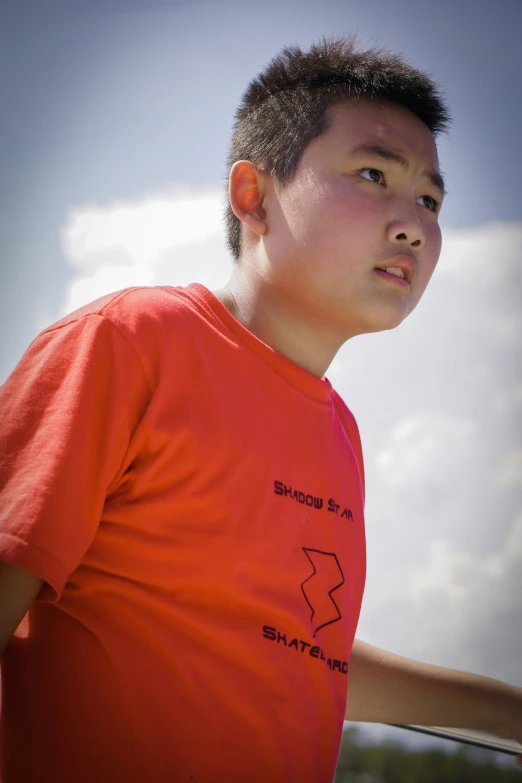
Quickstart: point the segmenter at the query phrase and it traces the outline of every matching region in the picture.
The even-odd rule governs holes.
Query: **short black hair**
[[[227,246],[236,262],[240,257],[241,222],[231,209],[228,193],[229,172],[235,161],[248,160],[277,179],[284,188],[293,179],[304,150],[312,140],[328,131],[331,126],[330,108],[341,102],[356,98],[370,98],[390,101],[403,106],[422,120],[434,135],[447,130],[450,114],[437,87],[430,77],[410,64],[402,57],[383,48],[362,48],[359,44],[354,35],[324,38],[304,52],[297,46],[286,47],[250,82],[235,113],[231,143],[226,165],[225,184],[226,195],[224,220]]]

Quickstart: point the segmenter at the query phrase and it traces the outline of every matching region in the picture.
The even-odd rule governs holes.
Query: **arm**
[[[356,639],[349,668],[349,681],[345,720],[475,729],[509,739],[522,740],[522,689],[491,678],[418,662],[386,652]]]
[[[4,562],[0,561],[0,660],[9,641],[27,611],[40,591],[43,584],[41,579],[29,572]]]

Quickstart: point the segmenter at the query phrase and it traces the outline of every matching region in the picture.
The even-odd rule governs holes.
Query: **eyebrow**
[[[362,143],[355,146],[347,155],[356,156],[366,156],[378,158],[396,163],[406,169],[409,163],[408,159],[403,155],[379,144],[369,143]],[[444,197],[447,193],[444,178],[440,172],[431,170],[426,170],[421,174],[428,179],[434,187],[438,189]]]

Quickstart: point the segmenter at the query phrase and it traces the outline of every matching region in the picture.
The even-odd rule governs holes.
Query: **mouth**
[[[394,284],[404,290],[410,290],[410,284],[407,279],[394,274],[386,272],[384,269],[376,268],[374,271],[381,277],[385,280],[392,284]]]

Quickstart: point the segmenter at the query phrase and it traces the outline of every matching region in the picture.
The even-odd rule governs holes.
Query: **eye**
[[[437,212],[439,207],[439,202],[432,197],[427,195],[424,195],[417,199],[417,204],[423,200],[428,203],[421,204],[434,212]]]
[[[384,172],[374,168],[365,168],[358,172],[361,176],[369,181],[373,182],[377,184],[385,184]],[[365,174],[368,173],[368,176]]]

